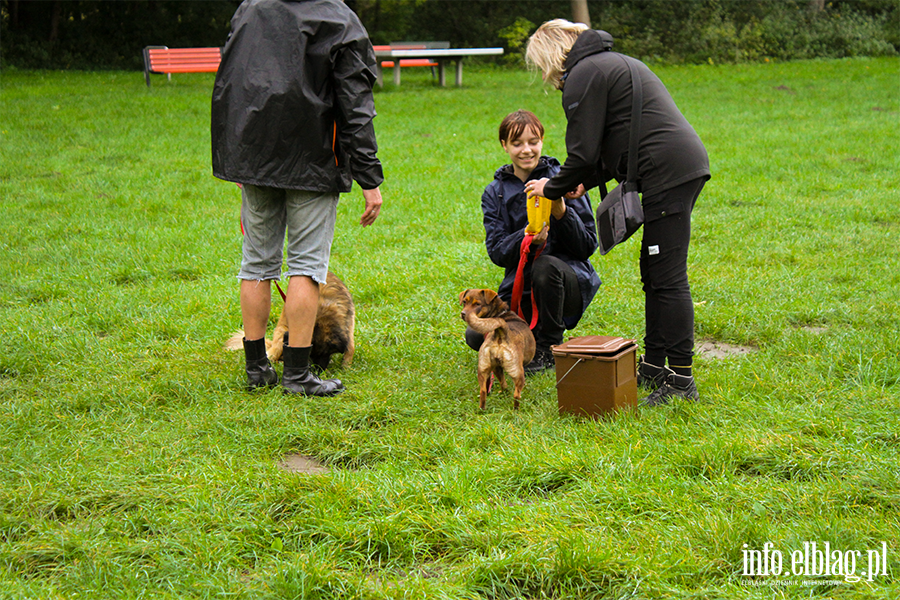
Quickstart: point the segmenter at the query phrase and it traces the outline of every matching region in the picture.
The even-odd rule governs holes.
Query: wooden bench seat
[[[439,64],[428,59],[403,59],[399,62],[401,67],[434,67]],[[395,66],[395,61],[382,61],[380,65],[384,68],[390,68]]]
[[[426,59],[403,59],[399,61],[399,67],[436,67],[439,63]],[[387,51],[399,49],[422,49],[426,47],[424,44],[420,45],[392,45],[377,45],[373,46],[375,51]],[[389,60],[385,60],[380,63],[382,68],[392,68],[396,66],[395,61]]]
[[[143,49],[145,82],[149,88],[151,84],[150,74],[166,74],[170,81],[172,73],[186,73],[217,72],[221,59],[221,48],[216,47],[200,48],[169,48],[165,46],[148,46]],[[441,63],[429,58],[404,58],[397,60],[383,60],[380,64],[380,68],[395,68],[395,81],[399,83],[399,69],[405,67],[439,67]],[[388,45],[373,46],[376,52],[389,52],[393,50],[418,50],[432,48],[445,48],[450,45],[446,42],[414,42],[410,43],[399,42]]]
[[[221,59],[221,48],[216,47],[200,48],[170,48],[163,46],[148,46],[143,49],[144,61],[144,70],[146,85],[150,87],[150,74],[166,74],[171,81],[171,73],[184,73],[217,72]]]

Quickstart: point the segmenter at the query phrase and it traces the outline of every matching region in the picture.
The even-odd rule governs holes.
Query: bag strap
[[[640,137],[640,130],[643,98],[642,93],[642,81],[634,61],[623,55],[619,54],[629,67],[632,86],[632,105],[629,144],[629,150],[626,180],[624,187],[625,191],[633,191],[637,190],[638,160],[638,153]]]

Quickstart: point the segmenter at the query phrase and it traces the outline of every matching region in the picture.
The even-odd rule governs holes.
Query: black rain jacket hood
[[[354,179],[365,189],[377,188],[384,179],[378,156],[373,123],[375,113],[372,89],[377,72],[373,47],[359,18],[340,0],[244,0],[232,18],[232,30],[224,49],[212,96],[211,129],[213,174],[220,179],[260,186],[326,192],[349,192]]]
[[[590,33],[586,35],[580,35],[566,57],[565,64],[566,71],[568,71],[584,57],[601,52],[612,49],[614,41],[613,37],[607,32],[602,30],[590,30]]]

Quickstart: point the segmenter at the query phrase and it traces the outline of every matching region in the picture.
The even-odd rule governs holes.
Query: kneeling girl
[[[526,373],[535,373],[553,367],[554,361],[550,347],[562,343],[564,331],[575,327],[600,286],[600,279],[589,261],[598,244],[592,208],[582,185],[552,203],[550,224],[533,238],[523,273],[524,278],[520,310],[525,321],[532,322],[532,298],[537,307],[538,319],[534,331],[537,350],[534,360],[526,368]],[[482,203],[487,253],[494,264],[506,269],[497,294],[510,305],[528,219],[526,204],[525,182],[555,175],[560,169],[559,160],[549,156],[542,156],[544,127],[533,113],[522,109],[505,116],[499,128],[499,142],[512,161],[496,170],[492,182],[483,190]],[[478,349],[481,343],[480,335],[469,329],[465,337],[469,346]]]

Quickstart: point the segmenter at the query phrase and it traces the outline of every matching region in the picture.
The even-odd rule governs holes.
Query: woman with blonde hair
[[[639,265],[645,296],[645,352],[639,366],[638,384],[653,390],[641,403],[650,406],[667,403],[674,398],[700,399],[692,372],[694,313],[687,273],[687,261],[692,209],[710,173],[708,155],[698,135],[678,109],[668,91],[656,75],[640,61],[611,51],[614,39],[606,31],[592,30],[584,25],[558,19],[542,24],[529,40],[525,59],[541,71],[545,82],[562,91],[562,103],[567,121],[566,141],[567,158],[556,175],[527,183],[526,192],[555,199],[582,183],[587,190],[600,184],[602,196],[608,180],[624,181],[627,169],[632,103],[632,85],[629,61],[636,67],[642,83],[642,100],[638,158],[638,182],[645,218]]]

